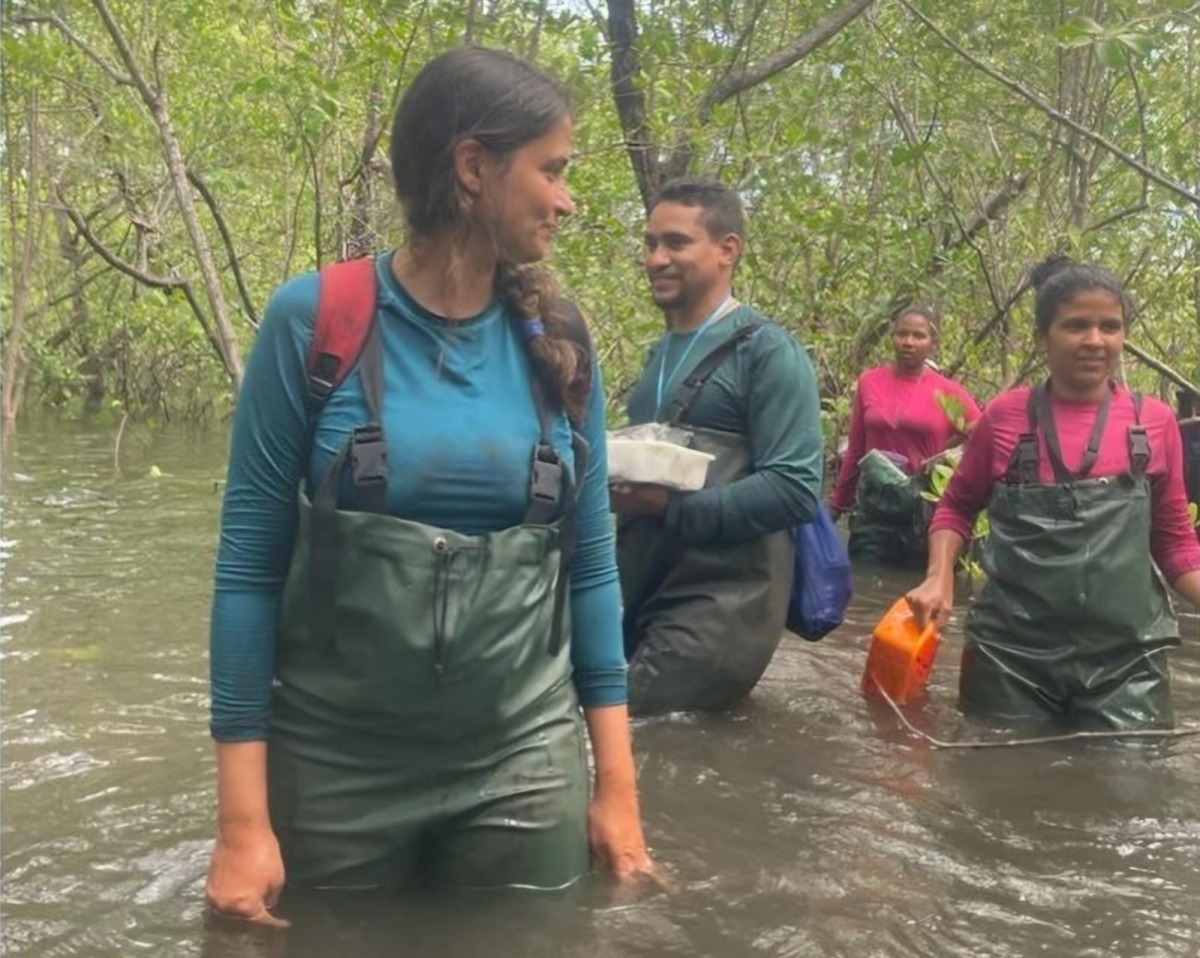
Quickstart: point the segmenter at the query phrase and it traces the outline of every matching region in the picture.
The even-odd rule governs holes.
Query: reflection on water
[[[753,699],[731,716],[651,719],[637,725],[638,756],[649,839],[675,890],[620,894],[598,877],[560,895],[465,896],[432,901],[356,896],[293,898],[284,904],[294,928],[284,936],[206,920],[201,898],[213,823],[212,760],[207,731],[206,623],[226,440],[221,436],[127,434],[119,474],[113,472],[111,435],[55,427],[27,430],[5,457],[0,561],[3,565],[3,945],[12,956],[203,956],[207,958],[441,956],[787,956],[791,958],[951,956],[1193,957],[1200,952],[1200,738],[1150,744],[1053,745],[980,751],[938,751],[911,737],[885,705],[863,700],[857,689],[870,628],[909,579],[860,569],[850,623],[820,644],[787,640]],[[944,642],[927,701],[905,711],[914,724],[944,739],[978,737],[953,708],[958,639]],[[1176,710],[1181,722],[1200,722],[1200,628],[1191,616],[1184,647],[1173,658]]]

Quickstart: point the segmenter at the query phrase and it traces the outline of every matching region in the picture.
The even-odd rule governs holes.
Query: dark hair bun
[[[1135,310],[1120,278],[1110,271],[1094,264],[1077,262],[1062,254],[1055,254],[1036,266],[1031,275],[1031,280],[1036,289],[1035,306],[1036,329],[1042,334],[1048,331],[1061,305],[1081,293],[1092,290],[1100,290],[1108,293],[1120,301],[1124,321],[1127,329]]]
[[[1031,282],[1036,289],[1040,289],[1056,274],[1078,264],[1070,257],[1060,252],[1052,255],[1034,267],[1031,276]]]

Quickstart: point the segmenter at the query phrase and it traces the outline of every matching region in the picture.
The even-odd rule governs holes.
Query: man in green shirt
[[[784,329],[732,295],[733,276],[744,247],[745,218],[738,194],[720,182],[688,179],[669,182],[653,200],[646,229],[644,261],[656,305],[663,311],[668,332],[651,348],[641,377],[629,398],[630,424],[675,421],[690,433],[692,447],[715,454],[704,489],[686,494],[656,485],[613,484],[611,505],[618,518],[618,562],[621,574],[631,710],[639,715],[690,709],[723,710],[747,694],[761,677],[783,633],[792,581],[794,527],[812,519],[819,507],[824,456],[815,375],[804,348]],[[697,391],[682,385],[713,351],[736,339],[723,349],[724,358]]]

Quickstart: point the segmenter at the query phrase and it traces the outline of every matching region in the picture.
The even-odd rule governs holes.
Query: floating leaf
[[[97,661],[103,656],[104,646],[101,642],[97,641],[81,645],[68,647],[60,650],[60,654],[68,660],[76,662],[86,662]]]

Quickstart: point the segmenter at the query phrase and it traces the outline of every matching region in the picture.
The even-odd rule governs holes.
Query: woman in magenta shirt
[[[976,515],[986,506],[991,526],[982,554],[988,581],[967,615],[960,679],[960,705],[966,712],[1006,721],[1047,720],[1070,727],[1130,729],[1169,726],[1172,720],[1165,648],[1179,643],[1179,632],[1162,579],[1193,604],[1200,606],[1200,544],[1190,523],[1184,489],[1180,432],[1167,405],[1114,384],[1111,379],[1123,347],[1132,309],[1119,280],[1104,269],[1059,258],[1036,271],[1036,336],[1050,369],[1047,383],[1008,391],[991,402],[967,444],[964,456],[931,522],[928,578],[907,596],[918,620],[945,623],[952,607],[954,566],[969,540]]]
[[[849,437],[831,504],[834,519],[851,510],[849,552],[852,559],[901,566],[924,566],[925,559],[924,511],[914,483],[901,488],[878,481],[876,469],[861,470],[862,459],[870,452],[883,456],[910,476],[920,476],[927,462],[948,448],[980,415],[979,407],[962,385],[932,369],[927,362],[937,342],[936,313],[928,306],[909,306],[896,314],[891,325],[895,362],[866,371],[859,378],[852,409]],[[962,409],[962,421],[955,423],[942,402],[948,396]]]

